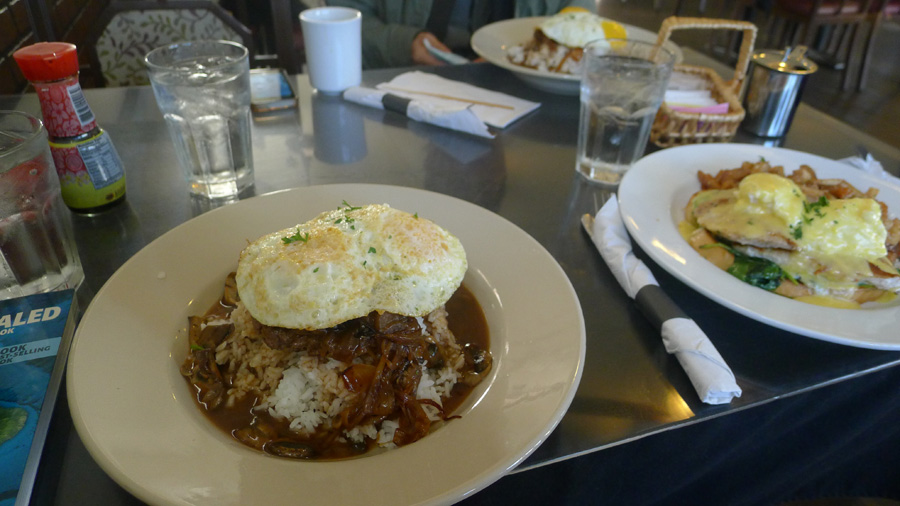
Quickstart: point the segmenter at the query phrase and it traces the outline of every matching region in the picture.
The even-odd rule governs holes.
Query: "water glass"
[[[593,41],[584,48],[583,71],[580,91],[581,111],[577,149],[576,170],[590,180],[608,186],[617,186],[623,175],[644,152],[657,111],[664,97],[666,87],[676,58],[671,51],[647,42],[619,39]]]
[[[84,277],[73,236],[70,213],[62,201],[59,181],[48,143],[48,135],[40,120],[28,114],[15,111],[0,111],[0,300],[43,292],[77,287]]]
[[[299,16],[304,40],[310,83],[318,92],[326,94],[338,94],[350,87],[359,85],[361,81],[362,58],[361,53],[361,12],[355,9],[342,7],[318,7],[302,11]]]
[[[158,105],[166,121],[179,163],[184,171],[192,194],[213,199],[236,199],[239,192],[253,184],[254,176],[250,129],[250,84],[248,50],[243,45],[228,41],[189,41],[156,48],[146,55],[145,62]]]

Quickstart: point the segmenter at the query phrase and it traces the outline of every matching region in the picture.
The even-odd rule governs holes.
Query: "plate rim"
[[[715,267],[696,253],[678,233],[673,214],[676,209],[680,211],[687,202],[673,202],[674,195],[678,190],[672,182],[673,176],[662,171],[676,172],[683,177],[691,170],[691,177],[681,184],[699,191],[696,175],[697,170],[717,170],[739,166],[738,157],[748,161],[747,156],[763,156],[777,165],[786,159],[796,164],[807,163],[819,174],[823,166],[826,173],[846,171],[847,180],[859,188],[858,181],[891,192],[891,200],[900,199],[900,185],[853,168],[847,164],[810,153],[786,148],[740,143],[718,143],[679,146],[658,151],[643,157],[625,175],[618,191],[620,214],[632,239],[662,268],[687,285],[718,304],[762,323],[807,337],[843,345],[882,350],[900,350],[900,338],[885,340],[859,335],[861,328],[847,328],[847,314],[834,311],[853,311],[860,315],[900,319],[900,302],[894,301],[882,307],[847,310],[822,307],[791,300],[748,285]],[[641,203],[638,195],[650,185],[650,190],[668,185],[668,191],[648,206]],[[721,158],[733,159],[737,165],[715,169],[703,166]],[[658,213],[665,211],[659,228],[655,228],[642,206]],[[791,312],[810,315],[801,321],[784,317]],[[889,209],[892,216],[900,216],[900,208],[892,204]],[[784,166],[789,174],[795,167]]]
[[[125,262],[98,291],[86,310],[74,338],[67,377],[67,387],[73,422],[91,456],[121,486],[136,496],[149,502],[165,501],[166,499],[151,488],[144,487],[139,480],[115,464],[97,439],[98,435],[91,432],[90,422],[83,411],[77,389],[80,382],[79,374],[82,358],[79,352],[82,329],[89,328],[92,320],[100,317],[93,315],[120,278],[140,264],[143,258],[150,255],[188,227],[213,224],[227,212],[233,213],[244,202],[252,201],[259,205],[266,199],[277,199],[326,187],[339,192],[343,189],[355,188],[359,191],[370,191],[377,195],[393,192],[404,194],[420,193],[429,198],[437,198],[456,206],[462,205],[481,213],[489,213],[495,220],[495,226],[500,226],[517,235],[519,239],[530,243],[534,249],[532,253],[550,261],[544,266],[552,271],[554,276],[568,288],[569,302],[575,303],[567,309],[577,315],[577,321],[572,324],[578,327],[577,346],[577,363],[573,365],[572,374],[554,412],[542,429],[520,449],[507,455],[477,477],[434,495],[425,501],[429,503],[444,503],[462,499],[488,486],[526,459],[553,431],[567,411],[575,395],[584,367],[586,340],[586,331],[580,302],[568,276],[552,255],[529,234],[506,218],[475,204],[452,196],[418,188],[390,185],[355,183],[336,183],[280,190],[251,198],[223,208],[216,209],[180,224],[156,238]]]

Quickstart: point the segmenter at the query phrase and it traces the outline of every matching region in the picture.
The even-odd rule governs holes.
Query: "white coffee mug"
[[[321,93],[336,94],[361,83],[361,13],[356,9],[341,7],[319,7],[302,11],[299,15],[304,41],[309,76],[312,86]]]

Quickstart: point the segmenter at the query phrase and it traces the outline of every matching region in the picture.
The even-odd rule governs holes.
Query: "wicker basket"
[[[663,21],[656,44],[660,45],[668,41],[673,30],[684,29],[738,30],[743,32],[742,42],[733,78],[725,83],[714,70],[706,67],[680,64],[674,66],[676,71],[697,75],[705,80],[713,98],[720,103],[725,102],[729,103],[729,112],[722,114],[692,113],[672,110],[664,102],[660,107],[651,130],[650,139],[656,146],[665,147],[689,144],[715,142],[726,142],[732,139],[746,114],[738,99],[744,80],[756,37],[757,27],[750,22],[719,19],[676,17],[670,17]]]

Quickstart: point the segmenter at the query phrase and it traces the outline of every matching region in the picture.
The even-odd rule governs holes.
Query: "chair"
[[[126,1],[112,1],[104,11],[88,38],[88,60],[91,67],[86,72],[96,86],[128,86],[150,84],[142,58],[151,50],[163,45],[190,40],[218,39],[239,42],[248,48],[252,67],[254,62],[254,47],[250,30],[233,18],[229,13],[213,2],[196,0]]]
[[[900,11],[900,0],[775,0],[772,5],[771,14],[775,23],[781,20],[780,35],[778,26],[772,23],[770,34],[778,47],[801,44],[810,47],[822,62],[843,70],[841,88],[848,91],[855,82],[857,89],[863,89],[873,36],[881,20]]]
[[[868,69],[871,62],[872,44],[874,35],[885,20],[890,19],[900,14],[900,0],[884,1],[880,10],[876,15],[871,28],[867,36],[863,50],[863,57],[858,74],[857,89],[861,90],[864,89],[867,79]]]
[[[290,0],[270,0],[275,46],[279,66],[290,74],[297,74],[302,72],[305,61],[305,52],[299,22],[299,10],[306,6],[309,2],[300,3]]]

